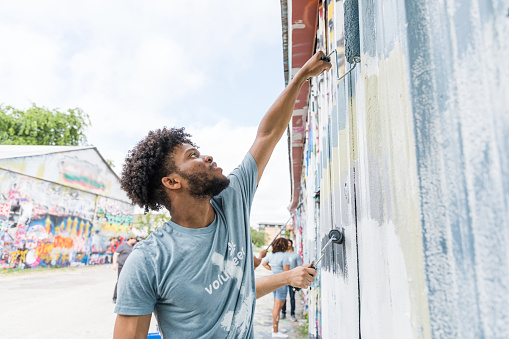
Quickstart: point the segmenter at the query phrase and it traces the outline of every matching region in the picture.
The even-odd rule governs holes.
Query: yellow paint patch
[[[383,200],[384,218],[392,219],[405,261],[410,298],[412,326],[415,334],[423,338],[431,338],[431,334],[422,240],[421,217],[414,130],[414,125],[408,85],[406,60],[401,46],[397,45],[387,58],[382,58],[378,63],[378,72],[368,76],[365,72],[371,71],[375,68],[363,67],[361,77],[364,83],[364,111],[357,114],[365,114],[365,146],[367,166],[376,158],[381,168],[366,168],[367,171],[380,171],[381,185]],[[360,190],[370,190],[368,186]],[[363,56],[363,60],[367,60],[368,56]]]
[[[45,172],[45,167],[44,163],[40,165],[38,171],[37,175],[39,178],[43,178],[44,170]]]

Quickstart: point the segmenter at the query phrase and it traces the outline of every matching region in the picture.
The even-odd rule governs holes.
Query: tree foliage
[[[145,236],[148,236],[158,228],[162,226],[162,225],[171,218],[167,213],[156,213],[150,212],[146,214],[137,214],[135,220],[136,220],[133,224],[133,226],[137,231]]]
[[[0,144],[7,145],[59,145],[74,146],[86,144],[86,137],[84,133],[85,128],[90,125],[90,120],[88,115],[79,108],[69,109],[65,112],[56,109],[52,110],[42,107],[37,107],[34,103],[33,106],[25,111],[9,106],[5,106],[0,105]]]
[[[269,235],[262,230],[258,231],[251,227],[251,235],[252,241],[255,246],[260,247],[264,246],[267,240],[268,236]]]

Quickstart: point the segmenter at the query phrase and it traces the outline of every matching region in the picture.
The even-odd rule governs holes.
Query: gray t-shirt
[[[276,252],[278,253],[273,253],[273,254],[264,258],[264,261],[270,265],[271,269],[271,270],[274,274],[284,272],[283,265],[289,265],[288,258],[285,252]]]
[[[254,158],[248,153],[240,166],[229,175],[230,186],[210,201],[215,211],[215,220],[206,228],[194,229],[181,227],[170,220],[154,232],[144,241],[136,245],[123,268],[118,285],[118,296],[115,312],[124,315],[146,315],[154,312],[163,338],[254,338],[253,323],[256,296],[252,249],[249,225],[250,210],[257,183],[257,168]]]
[[[293,253],[286,252],[286,256],[287,255],[290,267],[290,269],[293,269],[298,266],[302,265],[302,261],[300,256],[299,253],[295,252],[291,252]]]
[[[118,265],[122,267],[125,264],[126,260],[133,250],[133,246],[128,245],[130,244],[124,243],[117,248],[115,252],[120,254],[119,255],[117,261]]]

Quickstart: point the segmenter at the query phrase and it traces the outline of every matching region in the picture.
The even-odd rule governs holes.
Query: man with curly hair
[[[122,175],[121,183],[131,200],[147,211],[165,207],[170,211],[171,219],[135,247],[125,264],[119,279],[114,338],[147,338],[152,311],[156,316],[163,338],[254,338],[253,322],[255,299],[288,285],[306,288],[314,281],[315,270],[306,265],[281,273],[255,280],[251,247],[249,220],[250,209],[256,188],[274,148],[284,132],[292,116],[294,105],[301,88],[307,79],[331,68],[331,64],[323,59],[324,53],[318,52],[301,68],[262,119],[254,142],[240,165],[227,178],[210,156],[201,154],[183,129],[162,129],[150,132],[127,156]]]

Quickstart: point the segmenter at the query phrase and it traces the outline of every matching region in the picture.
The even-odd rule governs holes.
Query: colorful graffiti
[[[62,167],[62,178],[63,182],[73,184],[88,189],[94,189],[104,191],[106,187],[105,180],[96,176],[92,170],[85,168],[82,166],[77,166],[73,164],[66,163]]]
[[[97,206],[94,224],[96,225],[93,229],[100,230],[109,236],[113,236],[117,234],[127,234],[131,229],[134,218],[132,205],[118,200],[114,200],[99,196],[97,199]]]
[[[38,267],[55,267],[78,266],[110,263],[112,259],[110,237],[125,237],[132,227],[133,215],[133,207],[128,203],[33,178],[0,169],[0,267],[4,269],[26,269]]]

